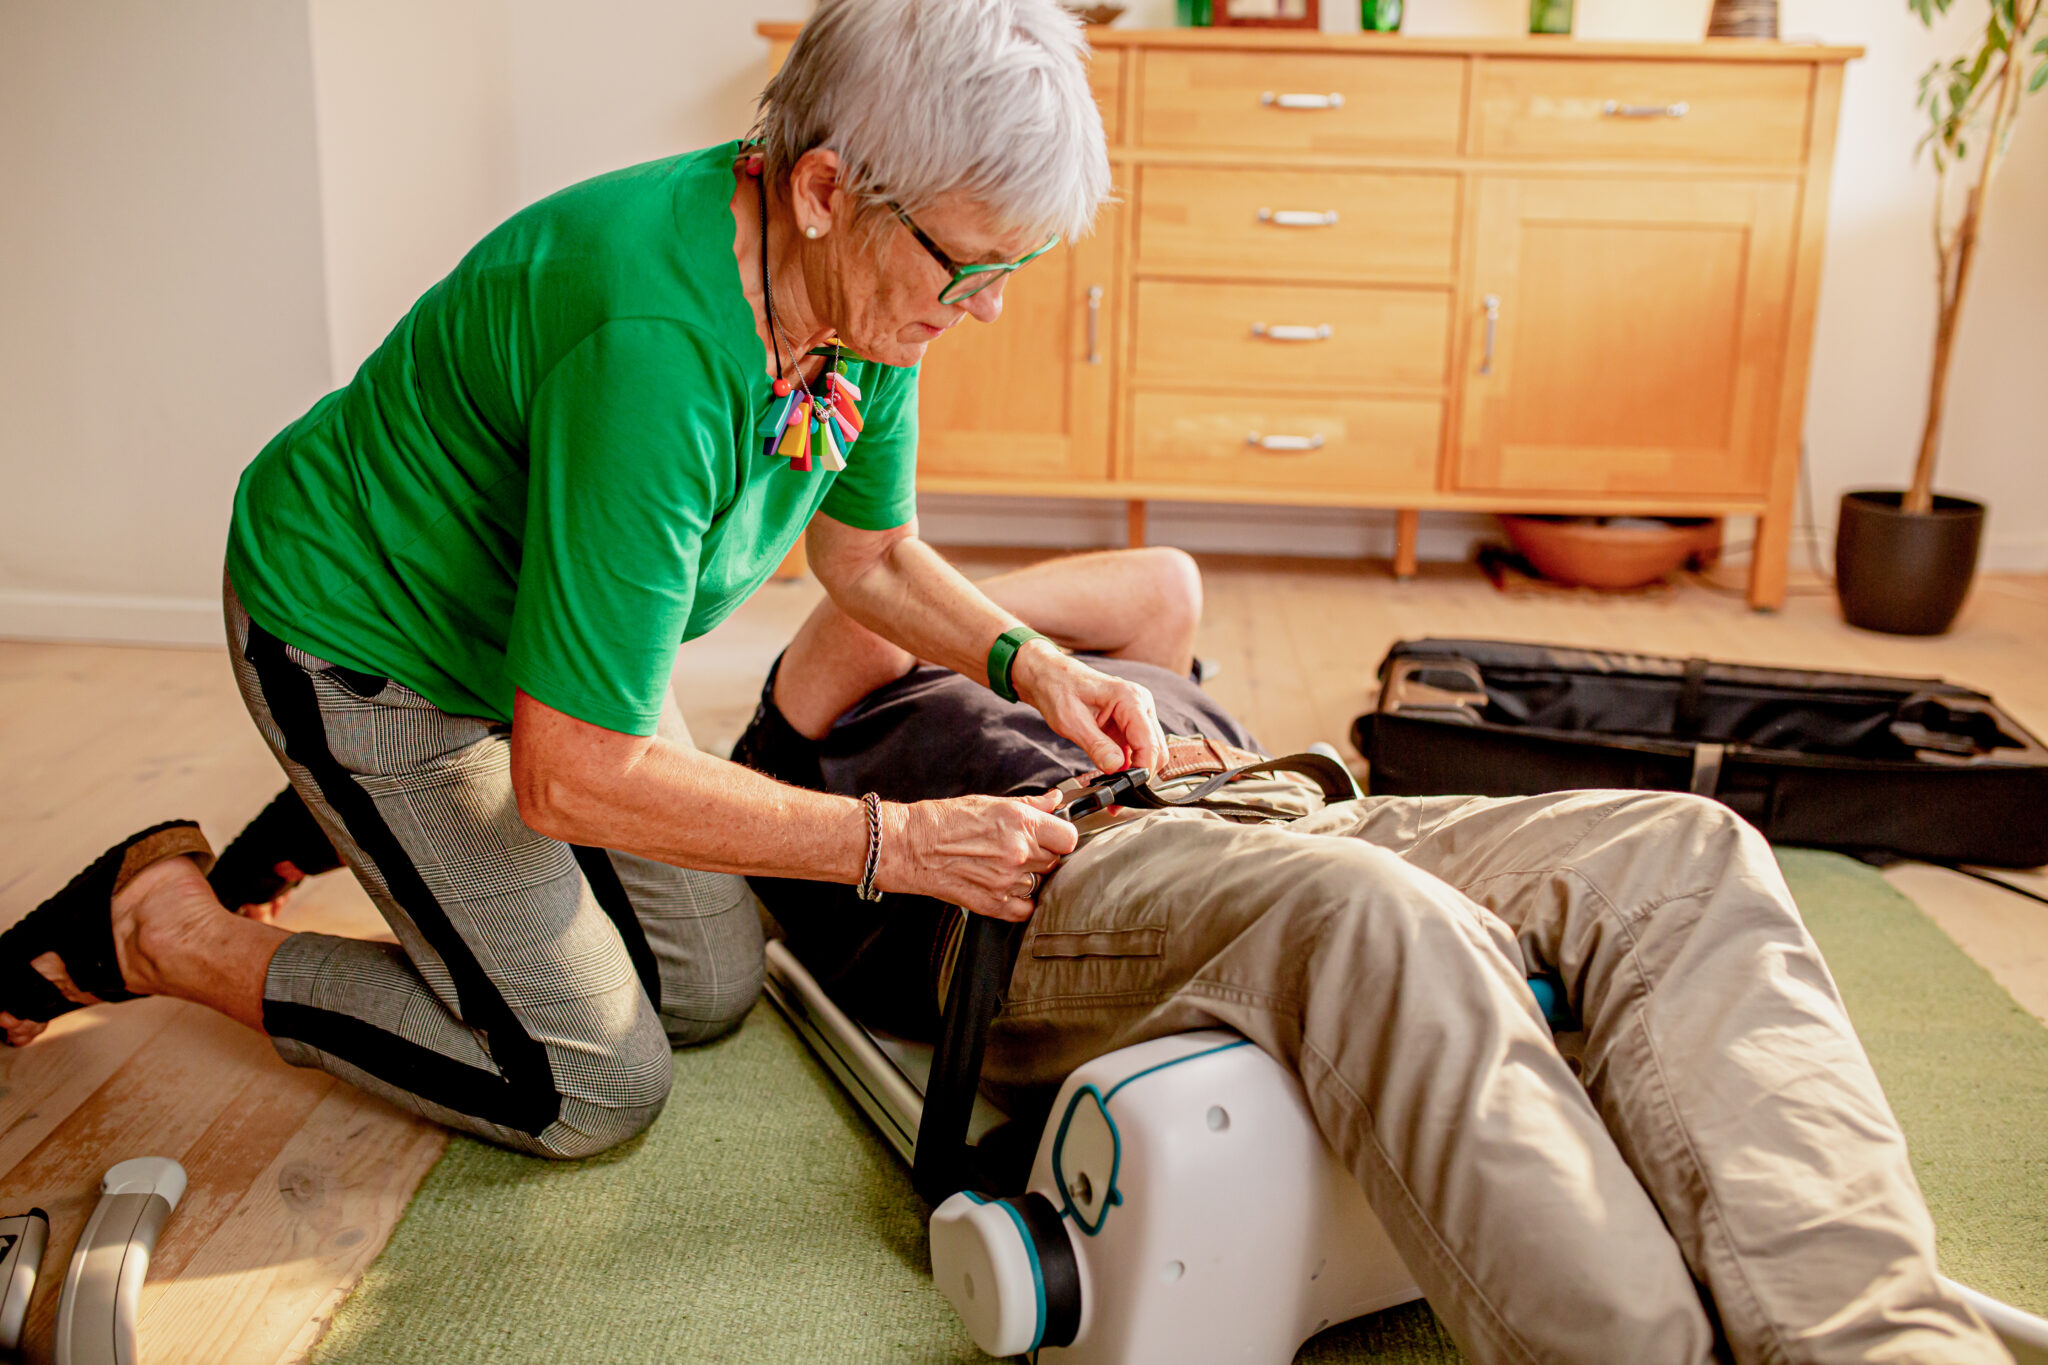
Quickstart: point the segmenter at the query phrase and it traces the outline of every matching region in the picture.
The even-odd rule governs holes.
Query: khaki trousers
[[[1665,1362],[2006,1362],[2011,1359],[1974,1313],[1938,1284],[1931,1225],[1898,1127],[1765,841],[1719,804],[1682,794],[1595,792],[1512,799],[1368,799],[1329,807],[1283,825],[1245,825],[1196,811],[1153,814],[1105,834],[1074,855],[1046,885],[991,1038],[985,1077],[997,1086],[1053,1084],[1086,1058],[1154,1037],[1219,1025],[1241,1032],[1299,1074],[1322,1133],[1358,1179],[1435,1309],[1472,1360],[1637,1365]],[[1558,975],[1584,1027],[1568,1064],[1525,983],[1536,972]]]

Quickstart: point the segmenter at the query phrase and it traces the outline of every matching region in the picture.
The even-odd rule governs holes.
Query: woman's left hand
[[[1151,692],[1141,685],[1101,673],[1064,654],[1046,640],[1031,640],[1019,651],[1012,665],[1011,681],[1020,699],[1038,710],[1053,730],[1080,746],[1101,772],[1115,772],[1127,766],[1155,769],[1166,752],[1165,739],[1158,722]]]

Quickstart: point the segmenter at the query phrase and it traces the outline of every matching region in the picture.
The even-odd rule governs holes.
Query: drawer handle
[[[1624,104],[1610,99],[1602,107],[1603,116],[1630,119],[1642,119],[1665,118],[1680,119],[1686,117],[1690,111],[1689,102],[1681,101],[1665,105],[1645,104]]]
[[[1102,362],[1100,347],[1100,324],[1101,306],[1105,291],[1102,286],[1090,286],[1087,296],[1087,364],[1097,365]]]
[[[1252,336],[1285,342],[1313,342],[1327,340],[1333,335],[1333,329],[1328,323],[1316,326],[1296,325],[1270,325],[1260,322],[1252,324]]]
[[[1336,210],[1318,211],[1283,210],[1277,211],[1262,207],[1257,212],[1258,221],[1282,227],[1320,227],[1337,225],[1340,216]]]
[[[1502,302],[1498,295],[1488,294],[1482,299],[1485,314],[1484,353],[1478,375],[1488,376],[1492,370],[1495,350],[1496,332]]]
[[[1245,444],[1270,452],[1293,453],[1303,453],[1322,449],[1326,439],[1319,433],[1309,436],[1277,435],[1263,435],[1257,432],[1248,432]]]
[[[1268,107],[1301,110],[1331,110],[1343,108],[1345,101],[1341,93],[1334,92],[1327,94],[1303,93],[1277,93],[1265,90],[1260,97],[1260,105]]]

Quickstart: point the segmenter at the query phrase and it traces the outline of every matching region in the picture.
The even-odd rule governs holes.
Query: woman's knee
[[[662,1020],[670,1045],[678,1047],[694,1046],[717,1039],[737,1030],[762,993],[764,973],[758,961],[750,971],[736,973],[732,977],[700,985],[679,993],[664,993]]]
[[[537,1154],[557,1159],[579,1159],[607,1150],[645,1131],[662,1112],[671,1089],[674,1063],[664,1032],[651,1020],[643,1017],[630,1030],[575,1053],[573,1069],[558,1061],[554,1077],[555,1117],[534,1139]]]

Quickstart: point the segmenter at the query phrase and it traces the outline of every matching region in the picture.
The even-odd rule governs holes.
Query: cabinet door
[[[1109,477],[1111,353],[1118,219],[1115,209],[1104,209],[1091,238],[1055,249],[1012,275],[1004,285],[1004,309],[994,325],[967,318],[929,347],[921,374],[919,470],[922,475],[1011,481],[1028,478],[1054,483],[1101,482]]]
[[[1794,182],[1637,177],[1483,179],[1478,194],[1471,293],[1464,300],[1461,426],[1455,478],[1462,490],[1760,497],[1768,491],[1777,394],[1784,355],[1797,198]]]

